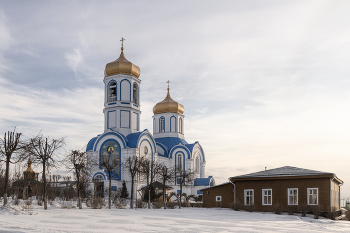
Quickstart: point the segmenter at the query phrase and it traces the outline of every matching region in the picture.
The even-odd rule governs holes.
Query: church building
[[[129,156],[145,156],[155,162],[163,164],[169,168],[171,167],[182,168],[184,172],[190,170],[195,172],[195,179],[191,185],[183,187],[183,193],[196,195],[201,194],[201,189],[215,185],[214,177],[205,175],[205,169],[206,163],[204,150],[199,142],[189,143],[185,140],[185,125],[184,106],[172,99],[168,87],[165,99],[154,106],[153,111],[153,135],[148,129],[140,130],[141,102],[140,89],[141,85],[140,74],[140,68],[127,60],[124,55],[122,45],[120,57],[116,60],[107,64],[105,69],[104,84],[104,132],[91,139],[87,144],[86,151],[89,155],[94,156],[99,161],[100,165],[104,157],[111,153],[113,160],[120,166],[113,170],[112,181],[112,190],[122,187],[122,181],[126,182],[130,194],[131,187],[131,178],[121,165]],[[93,178],[95,188],[95,192],[103,192],[108,186],[108,173],[99,166],[94,173]],[[180,189],[176,179],[170,183],[166,184],[173,187],[175,192],[179,193]],[[146,184],[136,180],[136,190],[138,190]],[[108,148],[112,148],[110,152]]]

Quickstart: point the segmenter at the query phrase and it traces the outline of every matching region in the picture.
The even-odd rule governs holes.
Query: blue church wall
[[[87,145],[86,149],[86,153],[88,151],[92,151],[93,149],[93,147],[98,137],[95,137],[91,139],[90,140]]]

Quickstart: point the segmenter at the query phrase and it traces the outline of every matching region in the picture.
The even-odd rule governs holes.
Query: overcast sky
[[[342,191],[342,197],[350,197],[350,27],[350,1],[128,1],[71,1],[0,1],[0,135],[15,126],[28,137],[39,132],[54,137],[67,136],[66,149],[83,148],[91,138],[103,132],[103,82],[105,65],[119,57],[121,36],[126,39],[124,43],[126,58],[141,68],[141,129],[149,129],[152,133],[152,107],[166,96],[166,80],[170,80],[171,97],[185,106],[185,138],[190,144],[198,140],[204,149],[206,157],[206,175],[213,175],[217,184],[227,181],[227,177],[285,166],[292,166],[335,173],[345,182]]]

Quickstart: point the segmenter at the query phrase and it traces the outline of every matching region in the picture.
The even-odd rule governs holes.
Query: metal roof
[[[320,175],[336,175],[332,173],[318,171],[301,168],[288,166],[272,169],[257,172],[238,176],[232,177],[229,178],[231,179],[244,178],[254,178],[273,177],[278,177],[295,176],[299,176]]]

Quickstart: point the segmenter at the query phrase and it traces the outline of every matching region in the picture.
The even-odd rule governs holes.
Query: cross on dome
[[[122,37],[120,41],[122,42],[122,50],[123,48],[123,41],[126,40]]]

